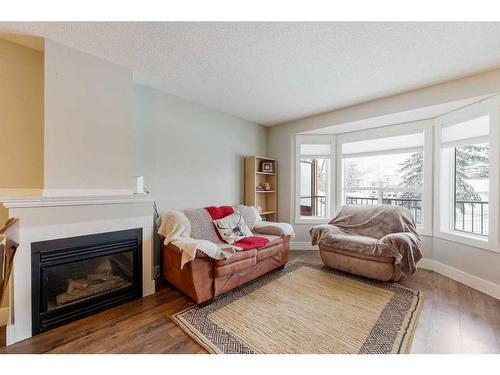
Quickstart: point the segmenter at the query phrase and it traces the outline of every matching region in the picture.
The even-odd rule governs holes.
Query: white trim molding
[[[455,268],[432,259],[424,258],[418,263],[418,268],[432,271],[454,280],[495,298],[500,300],[500,285],[494,283],[483,279]]]
[[[336,209],[334,200],[331,198],[335,197],[335,158],[336,152],[335,147],[336,143],[335,136],[329,135],[312,135],[296,134],[292,142],[293,146],[292,153],[292,186],[291,207],[294,214],[294,224],[320,224],[325,222],[332,216]],[[308,155],[301,154],[301,144],[307,144],[328,145],[330,149],[329,155],[315,155],[314,157],[320,158],[326,158],[330,160],[329,168],[327,172],[328,180],[328,192],[326,198],[326,216],[304,217],[300,215],[301,165],[301,158],[314,156]]]
[[[51,197],[18,197],[0,198],[0,200],[6,208],[22,208],[45,207],[70,206],[91,205],[116,204],[133,203],[153,202],[154,198],[146,194],[136,194],[134,195],[100,196],[73,196]]]
[[[133,189],[69,189],[51,188],[47,188],[43,190],[43,196],[50,197],[78,196],[124,196],[133,194]]]

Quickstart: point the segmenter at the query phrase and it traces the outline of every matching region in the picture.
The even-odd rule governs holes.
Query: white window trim
[[[433,235],[435,237],[463,244],[482,249],[499,252],[499,214],[498,207],[499,189],[498,173],[499,163],[499,154],[498,149],[500,141],[499,129],[500,121],[499,115],[500,105],[500,96],[496,96],[479,103],[474,104],[439,117],[435,118],[434,167],[434,175],[435,179],[434,194],[436,201],[434,207],[434,228]],[[446,220],[447,226],[451,229],[443,229],[442,220],[442,205],[439,201],[441,196],[441,181],[442,176],[441,163],[441,131],[442,127],[452,125],[485,115],[489,115],[490,122],[489,145],[489,196],[488,203],[489,207],[488,222],[488,236],[484,237],[472,234],[464,233],[453,230],[450,224],[454,217],[453,207],[447,207],[449,208]]]
[[[295,166],[292,181],[294,181],[292,188],[292,212],[294,212],[294,220],[295,224],[324,224],[330,221],[335,209],[335,201],[331,198],[335,196],[335,184],[336,172],[334,169],[335,163],[335,156],[336,152],[335,147],[335,136],[331,135],[309,135],[297,134],[295,137],[293,159]],[[303,156],[300,152],[300,144],[330,144],[330,159],[329,182],[329,196],[327,199],[327,217],[302,217],[300,214],[300,160]]]
[[[433,210],[432,203],[432,186],[433,145],[432,141],[433,137],[433,120],[422,120],[409,123],[400,124],[360,131],[342,134],[337,136],[336,149],[336,166],[335,170],[336,178],[336,190],[337,192],[335,201],[337,207],[343,204],[343,194],[344,192],[342,174],[342,144],[351,142],[411,134],[420,132],[424,132],[424,143],[423,147],[412,147],[374,152],[368,153],[371,155],[384,155],[405,152],[412,152],[417,150],[423,150],[424,154],[424,186],[420,189],[415,189],[422,193],[422,213],[423,225],[418,226],[417,230],[421,235],[432,236],[432,214]],[[402,191],[406,188],[374,188],[370,187],[365,189],[384,191]],[[355,154],[350,154],[349,157],[355,156]],[[368,156],[367,152],[362,156]]]

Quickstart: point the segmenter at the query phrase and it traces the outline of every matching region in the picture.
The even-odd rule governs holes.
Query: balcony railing
[[[476,201],[455,201],[455,208],[454,229],[460,231],[481,235],[488,235],[488,217],[489,211],[488,206],[488,202]]]
[[[346,201],[346,205],[371,205],[378,204],[378,198],[374,198],[368,197],[369,198],[359,197],[351,197],[347,196],[345,197]]]
[[[300,216],[308,216],[325,217],[327,216],[326,207],[326,196],[319,196],[316,195],[312,196],[300,196]]]
[[[395,205],[401,206],[406,208],[410,210],[414,216],[417,224],[422,224],[422,202],[420,199],[404,198],[382,198],[382,204]],[[346,204],[357,205],[367,205],[378,204],[379,199],[375,197],[353,197],[345,196]]]
[[[454,229],[463,232],[481,235],[488,235],[488,202],[474,201],[455,201],[455,208]],[[400,198],[383,198],[381,203],[402,206],[408,208],[414,216],[417,224],[422,224],[422,201],[418,199]],[[346,204],[359,205],[363,205],[378,204],[378,198],[372,197],[352,197],[346,196],[345,200]]]

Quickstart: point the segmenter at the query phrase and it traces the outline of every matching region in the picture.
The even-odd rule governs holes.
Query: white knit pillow
[[[242,239],[253,235],[243,219],[240,213],[236,211],[232,214],[225,217],[217,220],[212,220],[223,240],[230,244],[237,242]]]

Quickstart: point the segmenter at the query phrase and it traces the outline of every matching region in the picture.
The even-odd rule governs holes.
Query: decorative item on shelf
[[[277,214],[278,177],[278,165],[276,160],[260,156],[247,156],[245,159],[245,197],[244,201],[246,205],[253,206],[261,206],[261,215],[271,222],[276,220]]]
[[[273,173],[273,162],[269,161],[263,161],[261,164],[261,168],[262,172]]]

